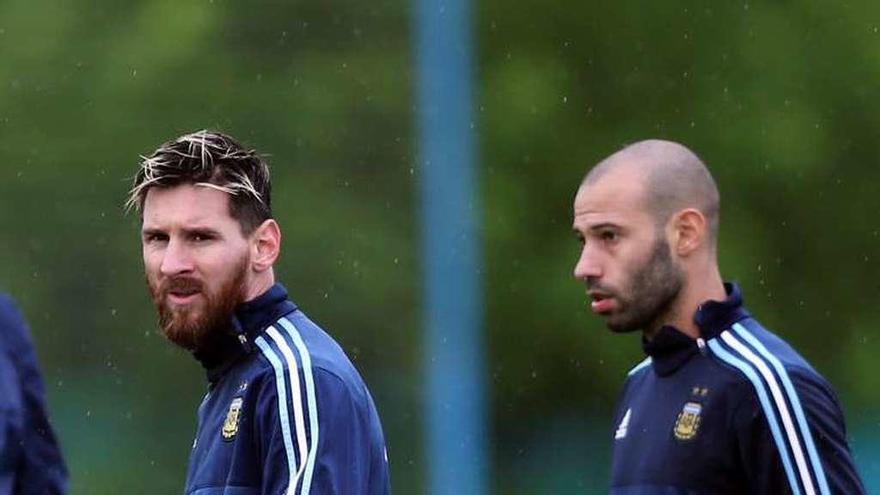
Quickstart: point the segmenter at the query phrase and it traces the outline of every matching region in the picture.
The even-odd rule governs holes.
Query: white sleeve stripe
[[[295,487],[305,467],[305,461],[308,448],[305,427],[305,421],[303,413],[303,402],[299,378],[299,367],[291,349],[287,342],[275,328],[271,326],[267,330],[267,334],[272,338],[286,360],[291,390],[291,400],[294,411],[294,421],[299,452],[299,457],[300,463],[298,469],[294,472],[289,473],[290,478],[289,487]]]
[[[274,369],[278,402],[278,409],[283,441],[287,458],[289,473],[296,473],[295,462],[295,457],[290,432],[290,427],[289,416],[287,408],[286,389],[282,364],[275,353],[262,336],[255,338],[255,342]],[[289,493],[290,488],[284,492]]]
[[[738,323],[734,327],[735,332],[752,345],[774,368],[781,380],[790,402],[800,428],[801,436],[804,440],[819,486],[821,495],[830,495],[830,491],[822,464],[820,460],[802,407],[796,391],[784,367],[776,357],[744,326]]]
[[[785,432],[795,459],[796,464],[807,495],[815,495],[816,491],[795,426],[794,426],[788,406],[783,396],[776,377],[771,371],[765,362],[756,355],[752,351],[733,336],[728,330],[721,334],[721,338],[755,367],[760,373],[769,387],[777,409],[780,413]]]
[[[639,371],[643,368],[650,365],[652,362],[652,358],[649,356],[642,361],[637,365],[630,370],[626,375],[631,376]]]
[[[767,396],[764,384],[755,372],[752,366],[728,352],[717,337],[708,341],[708,346],[717,357],[726,363],[740,370],[752,384],[764,413],[773,438],[779,452],[789,484],[794,495],[800,495],[801,491],[795,474],[791,465],[790,456],[779,428],[779,424],[774,409]]]
[[[303,478],[301,494],[305,495],[309,493],[319,442],[319,426],[314,381],[310,354],[307,349],[297,328],[286,318],[282,317],[279,321],[281,325],[291,337],[300,355],[306,388],[306,394],[309,411],[309,417],[311,437],[311,443]]]

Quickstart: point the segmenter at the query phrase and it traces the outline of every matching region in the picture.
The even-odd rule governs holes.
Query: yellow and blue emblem
[[[222,436],[224,440],[231,441],[237,433],[239,427],[240,413],[243,399],[240,397],[234,399],[231,403],[222,428]]]
[[[685,441],[690,440],[696,436],[701,422],[701,418],[702,404],[695,402],[686,402],[678,416],[674,428],[674,435],[676,439]]]

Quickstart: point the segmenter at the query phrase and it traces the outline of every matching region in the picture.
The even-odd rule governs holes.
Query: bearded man
[[[274,280],[273,265],[279,255],[282,233],[271,215],[269,167],[259,155],[223,133],[203,130],[168,141],[141,162],[127,204],[141,211],[143,259],[147,281],[158,315],[160,330],[169,340],[192,353],[206,369],[210,387],[198,410],[198,424],[188,468],[185,493],[202,495],[237,494],[387,494],[390,490],[385,441],[376,407],[363,380],[338,344],[288,299],[286,289]]]
[[[615,495],[690,494],[861,494],[865,493],[848,448],[842,410],[832,387],[790,345],[758,323],[743,306],[741,292],[735,284],[722,282],[716,256],[720,196],[712,177],[700,159],[682,144],[650,139],[626,147],[597,164],[583,179],[575,197],[573,227],[583,246],[573,274],[585,283],[592,308],[615,333],[641,330],[647,359],[630,371],[614,414],[611,494]]]

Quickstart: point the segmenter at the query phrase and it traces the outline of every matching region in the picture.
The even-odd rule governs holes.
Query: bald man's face
[[[644,203],[644,182],[635,170],[623,170],[609,172],[594,182],[582,185],[575,198],[573,228],[582,244],[581,254],[574,269],[574,276],[585,282],[593,311],[603,317],[611,330],[618,332],[641,330],[653,331],[669,310],[681,290],[684,275],[672,258],[664,229],[657,226],[657,222]]]

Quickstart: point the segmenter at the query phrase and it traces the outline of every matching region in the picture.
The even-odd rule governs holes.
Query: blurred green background
[[[415,128],[411,7],[407,1],[83,1],[1,0],[0,13],[0,284],[18,300],[32,327],[47,382],[50,410],[70,467],[73,494],[180,493],[198,405],[206,384],[200,365],[155,334],[153,310],[144,287],[136,215],[124,215],[121,206],[139,157],[170,137],[205,127],[220,128],[272,156],[275,212],[285,236],[278,274],[298,303],[345,346],[372,389],[386,429],[395,493],[423,493],[428,460],[423,454],[422,363],[417,142]],[[580,247],[570,232],[572,196],[586,168],[626,143],[649,137],[677,139],[693,147],[711,167],[722,191],[721,265],[725,277],[740,281],[752,312],[796,346],[837,388],[845,409],[856,458],[870,491],[880,491],[880,341],[876,330],[880,321],[880,5],[873,2],[788,2],[758,3],[484,0],[474,3],[476,109],[483,230],[492,494],[603,493],[607,485],[610,411],[627,370],[642,358],[638,336],[611,335],[586,308],[582,286],[570,275]]]

